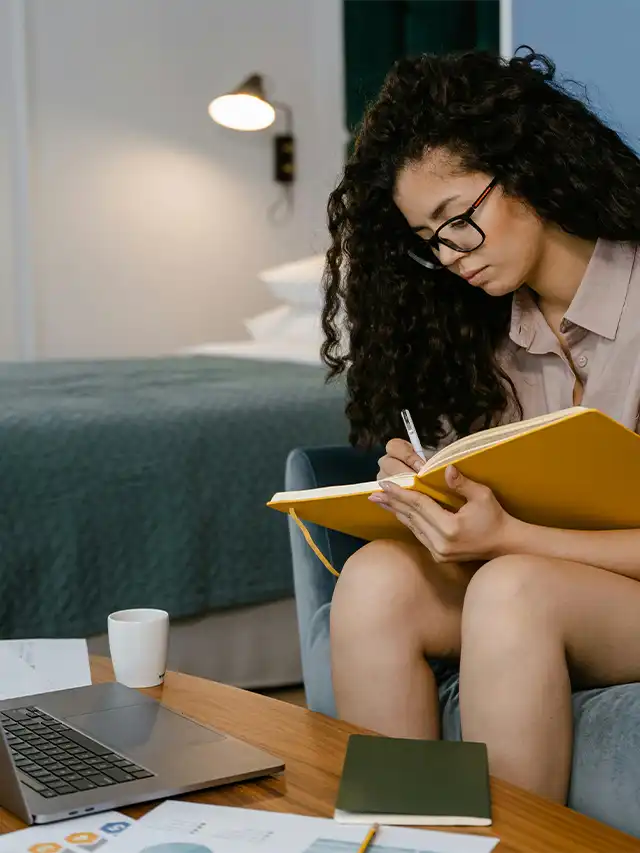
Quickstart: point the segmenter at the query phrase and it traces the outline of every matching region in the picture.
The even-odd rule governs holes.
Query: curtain
[[[388,71],[396,59],[426,52],[435,53],[472,49],[485,49],[497,54],[499,50],[499,0],[344,0],[346,115],[346,126],[352,134],[361,119],[366,104],[375,98]]]

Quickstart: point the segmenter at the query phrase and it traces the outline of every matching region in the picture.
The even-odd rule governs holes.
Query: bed
[[[0,366],[0,629],[2,638],[88,636],[92,652],[107,649],[103,633],[108,612],[124,607],[148,606],[168,609],[173,620],[170,664],[185,671],[248,687],[265,687],[299,682],[300,668],[286,520],[263,505],[282,486],[286,455],[295,446],[347,442],[343,384],[326,384],[319,364],[259,358],[257,352],[239,358],[226,354],[93,362],[48,362]]]

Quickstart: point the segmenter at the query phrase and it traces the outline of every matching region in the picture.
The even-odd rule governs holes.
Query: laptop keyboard
[[[156,775],[143,768],[63,723],[36,707],[24,707],[0,712],[0,723],[3,729],[22,783],[45,798],[50,798],[151,777]]]

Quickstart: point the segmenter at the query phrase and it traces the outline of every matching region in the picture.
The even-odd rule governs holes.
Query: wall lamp
[[[293,114],[289,105],[266,98],[263,76],[258,73],[251,73],[236,89],[217,97],[209,104],[208,111],[211,118],[217,123],[225,127],[240,131],[258,131],[266,129],[274,123],[277,110],[283,112],[285,119],[285,132],[274,136],[274,179],[281,184],[291,185],[295,178],[295,150],[293,130]]]

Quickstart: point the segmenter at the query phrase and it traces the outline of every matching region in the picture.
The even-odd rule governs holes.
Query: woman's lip
[[[467,282],[471,284],[478,283],[478,277],[487,269],[487,265],[486,267],[481,268],[471,276],[468,278],[466,278]]]

